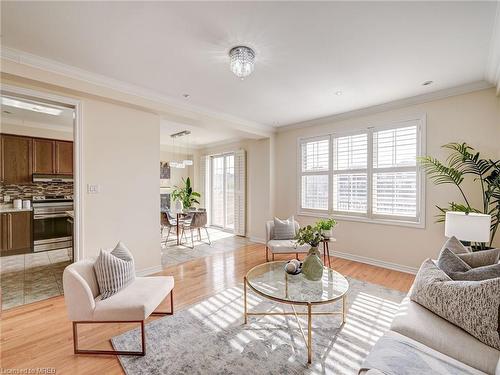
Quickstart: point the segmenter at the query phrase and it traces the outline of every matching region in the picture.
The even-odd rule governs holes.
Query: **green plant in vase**
[[[323,264],[318,247],[324,237],[321,233],[321,229],[317,225],[315,226],[308,225],[302,228],[300,228],[295,238],[299,245],[309,244],[311,247],[308,254],[303,263],[302,272],[305,278],[309,280],[316,281],[321,280],[323,273]]]
[[[333,218],[323,219],[319,220],[316,224],[317,228],[321,231],[321,233],[325,239],[328,239],[333,236],[333,232],[332,234],[333,229],[337,224],[336,219],[335,221]]]
[[[192,208],[194,204],[199,204],[198,198],[200,197],[200,193],[193,191],[191,186],[191,182],[188,176],[185,180],[183,177],[182,181],[184,185],[183,187],[175,186],[173,191],[171,195],[174,201],[178,200],[182,202],[183,208],[186,209]]]

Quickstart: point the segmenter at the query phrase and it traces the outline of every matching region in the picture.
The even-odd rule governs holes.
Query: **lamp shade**
[[[446,211],[445,230],[445,236],[450,237],[454,236],[461,241],[480,242],[489,242],[490,238],[490,232],[491,216],[486,214],[472,213],[465,214],[464,212]]]

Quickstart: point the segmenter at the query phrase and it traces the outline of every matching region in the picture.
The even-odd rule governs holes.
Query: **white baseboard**
[[[411,267],[390,262],[384,261],[362,256],[344,252],[332,251],[331,254],[333,256],[358,262],[372,265],[380,267],[398,271],[413,274],[417,274],[418,268]]]
[[[250,241],[257,243],[265,244],[266,243],[265,239],[251,236],[249,237],[248,237]]]
[[[139,270],[136,270],[136,275],[141,277],[151,275],[162,271],[163,269],[162,264],[158,265]]]

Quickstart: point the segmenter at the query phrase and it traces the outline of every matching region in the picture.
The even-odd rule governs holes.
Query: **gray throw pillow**
[[[410,295],[411,300],[423,306],[446,320],[463,329],[485,344],[500,350],[499,324],[500,310],[500,278],[481,281],[454,281],[440,269],[428,258],[421,266],[416,276]]]
[[[500,249],[488,249],[486,250],[482,250],[469,253],[465,253],[457,254],[459,258],[466,262],[469,266],[473,268],[491,265],[495,264],[499,262],[500,254]]]
[[[457,256],[457,255],[447,248],[444,248],[440,253],[437,262],[437,266],[442,270],[448,275],[451,276],[450,273],[457,272],[464,272],[470,270],[471,268],[467,263]]]
[[[500,264],[495,264],[491,265],[473,268],[469,270],[464,272],[452,272],[448,275],[454,280],[459,280],[478,281],[491,279],[496,278],[500,278]]]
[[[295,222],[293,216],[286,220],[282,220],[278,218],[274,217],[274,228],[273,239],[280,240],[287,240],[294,239],[296,234],[295,229]]]
[[[102,300],[110,297],[130,284],[135,280],[135,269],[133,257],[131,253],[125,245],[120,241],[111,252],[105,250],[101,250],[94,264],[94,268]]]
[[[441,250],[447,248],[456,254],[470,253],[470,250],[466,247],[454,236],[452,236],[446,241]]]

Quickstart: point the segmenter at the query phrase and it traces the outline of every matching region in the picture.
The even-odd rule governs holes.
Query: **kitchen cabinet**
[[[14,212],[0,213],[0,231],[1,235],[0,244],[0,253],[2,256],[16,254],[26,253],[32,251],[32,211],[23,211],[21,212]]]
[[[1,134],[1,183],[7,184],[28,183],[32,181],[32,175],[33,171],[32,164],[32,154],[33,142],[32,138],[19,136]]]
[[[73,142],[65,141],[55,141],[55,174],[73,175]]]
[[[42,139],[35,138],[33,141],[33,173],[48,174],[53,174],[55,171],[55,147],[56,149],[55,141],[47,139]]]
[[[6,134],[0,134],[1,139],[0,146],[0,178],[2,183],[7,184],[23,184],[32,182],[32,175],[35,174],[73,175],[73,142],[50,139],[28,137]]]

